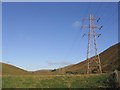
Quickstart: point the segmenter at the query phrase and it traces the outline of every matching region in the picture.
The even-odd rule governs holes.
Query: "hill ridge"
[[[66,74],[68,72],[76,73],[75,72],[82,74],[86,73],[86,64],[87,60],[84,60],[84,61],[74,64],[66,66],[66,67],[59,68],[54,70],[43,70],[29,71],[22,69],[16,66],[1,62],[2,64],[2,71],[3,75],[10,74],[15,75],[13,74],[17,75],[26,74],[24,75],[33,74]],[[120,43],[117,43],[117,44],[110,46],[110,47],[99,54],[101,59],[102,68],[103,72],[110,72],[116,70],[114,69],[118,69],[119,71],[120,67],[120,60],[119,56],[120,56],[118,53],[120,50],[119,51],[120,45]],[[94,57],[95,56],[91,57],[94,58]]]

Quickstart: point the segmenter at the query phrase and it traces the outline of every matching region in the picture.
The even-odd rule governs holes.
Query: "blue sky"
[[[15,65],[24,69],[27,70],[47,69],[49,68],[51,69],[60,67],[71,64],[77,63],[82,61],[86,59],[87,41],[87,37],[82,38],[82,35],[87,32],[87,29],[82,29],[82,31],[79,27],[84,24],[84,25],[88,24],[86,20],[83,24],[82,22],[82,18],[87,18],[90,10],[94,15],[97,18],[101,17],[100,21],[99,22],[95,22],[95,24],[99,26],[103,25],[103,29],[100,30],[96,29],[97,33],[101,33],[102,34],[99,39],[97,37],[98,51],[99,53],[103,51],[112,45],[116,44],[118,41],[118,10],[117,3],[63,3],[31,3],[33,2],[29,3],[28,2],[24,3],[5,3],[4,1],[2,8],[2,25],[3,23],[2,31],[3,29],[2,34],[3,35],[2,39],[3,51],[2,49],[3,58],[3,62],[9,63]]]

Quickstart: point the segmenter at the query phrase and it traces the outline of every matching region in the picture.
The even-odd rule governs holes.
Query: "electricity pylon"
[[[89,25],[87,26],[82,26],[82,28],[85,28],[83,27],[88,28],[88,40],[87,55],[87,74],[94,73],[102,73],[101,64],[100,57],[98,53],[97,55],[97,49],[96,40],[96,36],[100,37],[99,36],[102,34],[97,34],[94,29],[97,28],[101,29],[103,26],[101,26],[99,27],[94,25],[94,21],[96,20],[93,15],[94,14],[89,14],[89,17],[82,20],[88,20],[89,21]],[[100,18],[96,21],[98,22],[100,19]]]

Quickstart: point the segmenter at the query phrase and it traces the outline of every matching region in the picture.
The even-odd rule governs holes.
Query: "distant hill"
[[[31,71],[26,71],[15,66],[8,64],[2,63],[2,74],[5,75],[29,75],[27,74],[34,75],[41,75],[39,74],[43,75],[58,74],[65,74],[70,72],[75,73],[83,74],[86,73],[87,67],[87,60],[83,60],[85,61],[76,64],[70,65],[65,67],[52,70],[41,70],[33,71],[29,72]],[[103,52],[99,54],[101,59],[102,71],[105,72],[110,72],[115,70],[116,69],[120,70],[120,54],[118,54],[120,51],[118,48],[120,48],[120,43],[116,44],[112,46]],[[93,56],[92,58],[94,58]]]
[[[49,75],[54,74],[50,71],[52,70],[39,70],[32,72],[37,75]]]

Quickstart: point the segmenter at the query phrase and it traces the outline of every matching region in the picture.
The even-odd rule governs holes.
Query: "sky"
[[[83,25],[88,25],[88,21],[87,20],[83,22],[82,18],[88,18],[90,12],[93,14],[96,19],[97,20],[100,16],[100,21],[98,22],[95,21],[95,25],[101,26],[102,24],[103,28],[101,30],[97,29],[95,29],[96,32],[101,35],[97,40],[98,53],[99,53],[118,42],[118,7],[116,2],[112,3],[108,2],[104,3],[91,3],[85,2],[87,3],[79,2],[74,3],[72,2],[41,2],[37,3],[29,2],[22,2],[16,3],[14,3],[6,2],[2,3],[2,61],[19,67],[28,70],[51,69],[62,67],[66,66],[67,65],[78,63],[86,59],[87,45],[87,36],[83,37],[81,36],[85,33],[87,33],[88,29],[81,29],[80,27]]]

